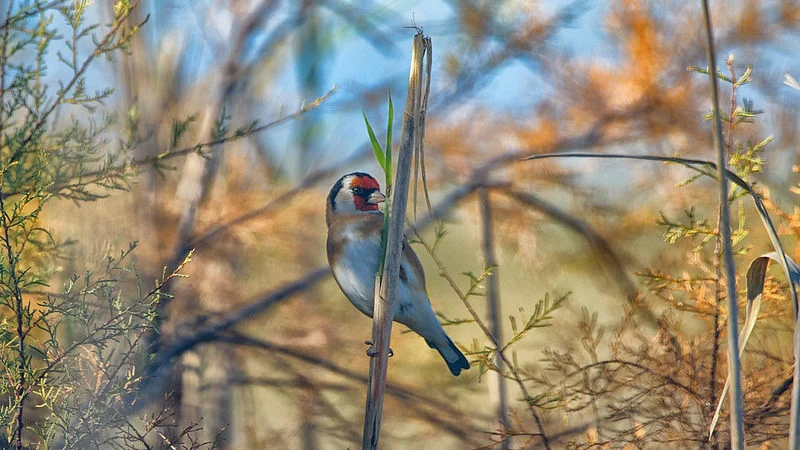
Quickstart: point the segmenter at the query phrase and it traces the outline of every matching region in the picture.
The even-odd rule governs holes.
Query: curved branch
[[[608,153],[571,152],[550,153],[522,156],[520,160],[529,161],[540,159],[563,158],[587,158],[610,159],[624,159],[669,162],[685,165],[696,170],[698,166],[710,169],[717,170],[717,165],[712,162],[700,159],[646,155],[635,155]],[[777,231],[763,202],[760,195],[745,181],[732,171],[726,169],[727,178],[732,182],[746,191],[752,199],[767,232],[774,249],[778,254],[780,263],[787,279],[791,280],[789,265],[784,249],[779,239]],[[798,309],[798,295],[794,283],[788,283],[795,311],[795,319],[797,319]],[[708,173],[700,171],[705,175],[714,176]]]
[[[464,442],[476,445],[464,435],[463,423],[469,423],[469,427],[474,431],[479,431],[471,422],[471,418],[456,409],[450,404],[433,397],[429,397],[402,386],[387,383],[386,393],[404,402],[406,406],[420,413],[427,420],[450,433]],[[368,383],[368,377],[335,364],[330,361],[300,352],[294,349],[267,341],[250,337],[236,332],[220,336],[218,340],[234,344],[248,346],[284,355],[303,362],[314,365],[351,380],[364,384]],[[440,413],[445,413],[453,417],[452,421],[442,419],[440,414],[432,414],[419,406],[424,404]],[[490,418],[478,415],[479,420],[490,420]]]
[[[521,203],[532,207],[576,232],[585,238],[598,256],[610,263],[610,267],[614,274],[613,279],[618,282],[631,303],[635,303],[640,296],[635,284],[623,269],[622,259],[614,250],[605,238],[586,223],[559,209],[554,205],[532,194],[512,189],[500,189],[504,194]],[[656,320],[652,313],[647,309],[648,318],[652,321]]]
[[[96,184],[111,177],[122,177],[137,168],[153,164],[158,164],[171,159],[196,153],[203,154],[203,150],[222,144],[235,141],[249,136],[269,130],[289,121],[301,119],[303,115],[317,108],[331,96],[336,90],[335,86],[323,95],[292,113],[281,117],[270,122],[253,128],[241,133],[234,133],[229,136],[195,144],[191,146],[164,152],[158,155],[136,159],[116,167],[108,167],[78,174],[72,177],[67,181],[53,184],[47,188],[47,192],[56,195],[65,190]],[[22,195],[24,191],[7,192],[6,196]]]

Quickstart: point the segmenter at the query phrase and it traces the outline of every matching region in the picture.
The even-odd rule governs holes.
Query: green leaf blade
[[[390,92],[388,102],[388,114],[387,129],[386,148],[385,157],[386,165],[384,169],[387,187],[391,186],[392,178],[392,137],[394,114],[392,99]]]
[[[372,147],[377,161],[381,168],[386,172],[386,161],[384,152],[379,143],[370,124],[365,112],[364,112],[362,108],[362,114],[364,118],[367,129]]]

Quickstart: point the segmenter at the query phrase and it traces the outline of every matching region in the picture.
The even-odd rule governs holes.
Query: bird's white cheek
[[[358,211],[355,209],[353,196],[348,189],[343,189],[336,195],[336,210],[339,212],[349,212]]]

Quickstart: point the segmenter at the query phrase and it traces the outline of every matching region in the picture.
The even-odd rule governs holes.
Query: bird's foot
[[[365,344],[371,346],[367,349],[366,353],[368,357],[373,357],[379,354],[379,352],[375,347],[372,341],[365,341]],[[394,355],[393,351],[390,347],[388,356],[391,357]]]

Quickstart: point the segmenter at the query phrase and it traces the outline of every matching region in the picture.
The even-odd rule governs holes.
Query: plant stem
[[[550,446],[549,439],[545,431],[543,421],[530,400],[533,398],[530,394],[519,372],[505,354],[500,343],[495,338],[480,316],[469,301],[468,294],[464,293],[458,286],[456,282],[448,272],[445,265],[438,256],[433,248],[423,240],[417,231],[413,229],[417,239],[431,256],[438,268],[441,276],[445,279],[462,302],[472,317],[483,333],[490,341],[494,348],[498,349],[497,354],[503,362],[508,368],[512,379],[516,382],[524,398],[527,407],[538,428],[540,437],[545,448],[550,450]]]
[[[22,296],[16,271],[16,264],[17,260],[12,249],[9,230],[11,221],[5,209],[4,196],[0,189],[0,214],[2,214],[3,238],[8,264],[10,286],[15,300],[14,313],[16,317],[16,322],[18,362],[18,377],[14,400],[18,401],[14,431],[13,446],[15,450],[22,450],[22,431],[24,427],[24,402],[26,379],[26,371],[27,367],[25,349],[25,330],[23,329],[24,315]]]
[[[728,201],[727,158],[722,133],[718,93],[717,71],[716,67],[713,34],[708,5],[708,0],[702,1],[707,41],[707,58],[709,63],[710,89],[714,119],[714,131],[713,138],[717,152],[717,164],[719,188],[720,214],[720,223],[728,302],[728,370],[731,383],[731,389],[729,393],[730,405],[730,419],[731,449],[740,450],[744,448],[743,410],[742,402],[741,370],[738,346],[738,305],[736,291],[735,267],[733,257]]]
[[[420,113],[423,61],[426,46],[423,34],[419,31],[414,37],[407,97],[402,129],[401,139],[393,197],[389,231],[387,238],[387,251],[384,270],[380,283],[376,283],[376,292],[374,297],[372,354],[366,403],[362,449],[377,449],[380,429],[388,363],[389,346],[398,284],[404,236],[404,224],[407,208],[411,166],[415,143],[416,124]]]
[[[713,319],[714,320],[713,335],[713,343],[711,361],[709,389],[710,393],[710,404],[714,406],[717,402],[716,393],[716,377],[718,362],[719,348],[720,350],[719,340],[722,329],[719,322],[720,316],[720,307],[722,300],[722,288],[721,284],[722,274],[722,244],[720,231],[721,229],[721,210],[718,211],[717,232],[714,252],[715,288],[715,299]],[[736,101],[737,79],[733,66],[733,54],[727,59],[727,65],[731,76],[732,84],[728,125],[729,125],[726,148],[729,156],[733,148],[733,137],[736,124],[734,118]],[[720,446],[715,442],[715,449]]]
[[[495,251],[494,234],[491,205],[487,189],[483,188],[478,191],[481,212],[482,224],[482,249],[486,268],[494,268],[488,277],[486,287],[487,302],[489,307],[488,320],[495,342],[503,343],[499,290],[498,265]],[[490,373],[490,379],[494,376],[497,390],[495,402],[497,419],[505,433],[509,428],[508,407],[506,379],[503,375],[504,367],[499,348],[495,347],[496,352],[493,363],[498,371]],[[510,449],[510,439],[504,439],[501,443],[501,449],[506,450]]]

